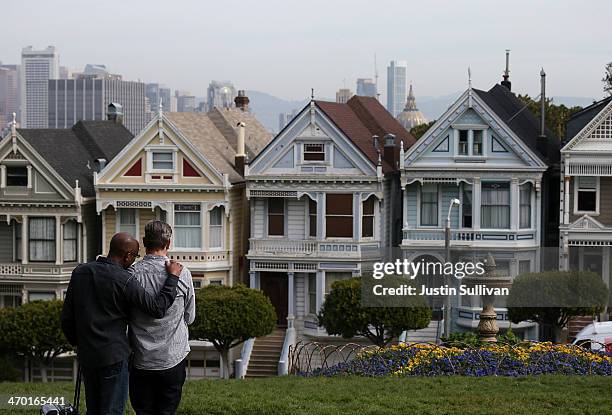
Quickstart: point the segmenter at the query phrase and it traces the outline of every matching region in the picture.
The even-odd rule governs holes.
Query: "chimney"
[[[113,121],[120,124],[123,124],[123,109],[121,104],[112,102],[108,105],[107,110],[107,118],[109,121]]]
[[[94,161],[95,169],[95,171],[99,173],[104,169],[107,163],[107,160],[104,158],[99,158]]]
[[[505,87],[510,91],[511,91],[511,83],[509,79],[509,72],[510,74],[509,67],[509,56],[510,50],[506,50],[506,65],[503,76],[503,80],[500,84]]]
[[[386,134],[384,137],[384,155],[383,153],[384,160],[388,162],[392,167],[394,169],[397,167],[395,145],[395,135],[391,134]]]
[[[540,130],[540,134],[537,139],[537,144],[536,146],[539,153],[545,157],[547,157],[547,137],[546,135],[545,112],[546,92],[545,94],[546,75],[542,67],[540,74],[541,78],[540,111],[540,123],[541,121]]]
[[[238,129],[238,135],[236,152],[235,159],[235,168],[243,177],[244,173],[245,161],[246,157],[245,150],[245,123],[240,121],[237,125]]]
[[[248,105],[250,101],[248,97],[246,95],[245,90],[239,90],[237,95],[234,100],[235,106],[239,109],[243,111],[247,111],[249,110]]]

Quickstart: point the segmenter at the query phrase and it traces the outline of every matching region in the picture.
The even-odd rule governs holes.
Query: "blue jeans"
[[[105,367],[94,368],[82,367],[82,372],[85,384],[86,404],[87,410],[86,415],[122,415],[124,414],[128,393],[128,359]]]

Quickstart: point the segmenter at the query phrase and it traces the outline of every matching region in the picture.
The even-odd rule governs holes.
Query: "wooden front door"
[[[269,297],[276,311],[277,317],[277,325],[281,327],[287,327],[288,303],[288,279],[286,273],[263,272],[260,277],[260,286],[263,293]]]

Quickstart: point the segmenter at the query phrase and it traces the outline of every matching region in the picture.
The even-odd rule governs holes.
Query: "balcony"
[[[461,230],[451,229],[450,236],[450,240],[454,246],[479,247],[484,247],[492,245],[505,246],[503,245],[516,246],[535,246],[539,245],[536,236],[536,232],[530,229],[518,230]],[[435,228],[437,229],[404,229],[402,246],[424,246],[443,247],[445,238],[445,229]]]
[[[311,240],[295,240],[264,238],[250,238],[249,255],[279,257],[324,257],[331,258],[344,257],[348,258],[375,257],[379,252],[379,242],[375,241],[369,242],[359,242],[336,240],[325,240],[321,241]]]

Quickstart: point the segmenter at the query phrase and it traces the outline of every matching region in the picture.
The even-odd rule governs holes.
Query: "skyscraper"
[[[336,102],[339,103],[346,103],[353,95],[352,91],[350,89],[346,88],[340,88],[336,93]]]
[[[159,107],[160,99],[162,100],[162,107],[163,111],[167,112],[171,112],[171,89],[163,86],[157,83],[147,83],[146,86],[146,95],[148,99],[150,107],[150,111],[153,113],[157,113]]]
[[[4,65],[0,64],[0,130],[5,127],[8,122],[12,121],[12,114],[16,112],[17,119],[19,119],[19,100],[20,96],[19,83],[19,65]]]
[[[395,118],[401,112],[406,101],[407,91],[407,65],[405,61],[391,61],[387,69],[387,109]]]
[[[375,82],[370,78],[357,78],[357,84],[356,95],[361,96],[377,97],[377,90]]]
[[[50,46],[43,50],[34,50],[32,45],[22,49],[21,80],[21,123],[23,128],[46,128],[48,119],[48,83],[49,79],[55,79],[59,78],[59,54],[54,46]]]
[[[145,83],[97,77],[93,75],[81,75],[80,79],[54,79],[48,81],[48,128],[71,128],[78,120],[105,120],[107,107],[112,102],[121,104],[123,108],[124,118],[123,124],[135,135],[146,125],[150,118],[149,108],[145,108]]]
[[[177,104],[177,112],[195,112],[196,107],[196,98],[188,91],[176,91],[175,93]]]
[[[237,95],[237,91],[231,82],[227,81],[211,81],[207,90],[207,109],[210,111],[213,107],[224,108],[232,107],[234,103],[234,99]]]

